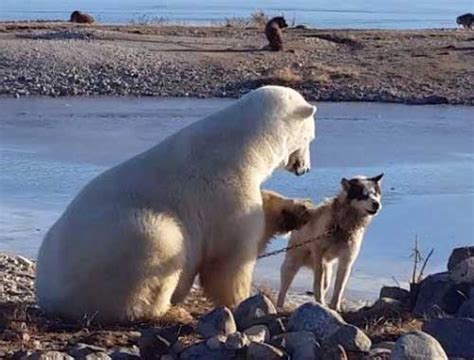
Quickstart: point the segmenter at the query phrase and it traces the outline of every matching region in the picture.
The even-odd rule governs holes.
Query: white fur
[[[106,322],[152,319],[166,312],[171,302],[179,302],[187,295],[196,275],[200,275],[205,290],[216,302],[232,306],[249,295],[251,277],[264,227],[260,186],[278,167],[286,168],[300,175],[309,169],[309,144],[314,137],[314,107],[308,104],[299,93],[289,88],[269,86],[254,91],[227,108],[183,129],[149,150],[130,159],[98,176],[81,191],[46,235],[39,251],[36,286],[39,304],[46,312],[77,320],[87,316]]]

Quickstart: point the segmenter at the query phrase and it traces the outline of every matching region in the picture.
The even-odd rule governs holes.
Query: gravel
[[[237,97],[264,84],[279,84],[295,87],[311,100],[356,101],[381,101],[420,104],[441,103],[474,105],[474,74],[472,67],[474,60],[468,32],[434,30],[412,31],[357,31],[287,30],[285,34],[289,51],[274,53],[262,51],[265,41],[260,29],[219,28],[110,26],[72,26],[65,23],[0,23],[0,95],[21,97],[34,95],[57,96],[91,95],[201,97]]]

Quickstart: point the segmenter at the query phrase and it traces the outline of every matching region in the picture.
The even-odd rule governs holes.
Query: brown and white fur
[[[264,48],[273,51],[283,51],[283,42],[282,29],[288,27],[284,17],[280,16],[279,17],[275,17],[270,20],[266,25],[265,30],[265,34],[269,42],[269,44]]]
[[[287,198],[273,191],[265,190],[261,190],[262,202],[265,220],[264,234],[259,244],[259,254],[263,252],[270,241],[276,236],[285,234],[291,231],[301,229],[310,219],[309,209],[312,204],[307,200],[295,199]]]
[[[72,12],[70,18],[70,22],[77,23],[87,24],[91,24],[95,22],[94,18],[90,15],[86,13],[83,13],[77,10],[76,10]]]
[[[365,231],[373,217],[381,208],[381,181],[383,174],[371,178],[360,176],[348,180],[343,178],[341,182],[342,188],[337,196],[326,200],[310,211],[310,220],[301,230],[292,232],[289,244],[291,246],[306,241],[313,237],[321,237],[307,245],[288,251],[281,269],[281,284],[277,304],[279,308],[283,307],[286,294],[295,275],[303,265],[313,269],[314,275],[313,289],[316,302],[325,305],[325,297],[331,278],[332,262],[338,259],[338,265],[333,296],[329,306],[340,312],[342,296],[354,262],[358,255]]]
[[[467,13],[457,17],[456,22],[459,25],[457,26],[461,26],[465,29],[469,30],[471,29],[474,22],[474,14],[470,13]]]

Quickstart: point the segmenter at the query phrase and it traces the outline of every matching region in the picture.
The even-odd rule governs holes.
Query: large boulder
[[[286,332],[286,328],[281,318],[276,314],[268,314],[268,315],[257,317],[246,322],[246,326],[250,327],[258,325],[264,325],[269,329],[271,338],[272,337]]]
[[[248,337],[249,341],[260,342],[268,342],[270,339],[270,332],[267,326],[263,325],[255,325],[242,332]]]
[[[316,340],[315,336],[312,332],[306,331],[300,331],[298,332],[291,332],[279,335],[272,338],[271,343],[273,345],[283,349],[290,355],[292,360],[318,360],[321,355],[321,350],[319,345]]]
[[[380,298],[388,298],[400,301],[403,305],[407,305],[409,303],[410,299],[410,292],[407,290],[400,287],[394,286],[383,286],[380,291],[379,299]]]
[[[211,350],[206,344],[205,342],[199,342],[201,343],[194,344],[184,349],[181,353],[179,358],[183,360],[228,360],[235,359],[236,355],[234,351],[223,348],[215,350]]]
[[[461,284],[465,283],[470,284],[474,284],[474,257],[470,257],[455,265],[449,272],[450,278],[457,284]]]
[[[246,329],[251,326],[256,325],[256,319],[272,314],[276,314],[277,312],[275,307],[271,300],[265,295],[260,293],[241,302],[235,310],[234,315],[238,330],[241,331]]]
[[[333,346],[342,345],[345,350],[367,352],[371,346],[371,340],[358,328],[352,325],[347,324],[338,313],[319,304],[307,303],[299,307],[291,316],[288,323],[288,327],[290,331],[311,331],[315,336],[316,340],[323,346]]]
[[[459,263],[471,257],[474,257],[474,246],[465,246],[467,247],[454,248],[449,258],[447,266],[449,272],[455,268]]]
[[[197,327],[197,331],[206,339],[220,335],[227,336],[233,333],[237,330],[233,315],[231,311],[226,307],[218,307],[213,310],[207,314],[200,318]]]
[[[437,340],[428,334],[420,331],[414,331],[401,336],[396,342],[391,354],[391,360],[410,360],[414,359],[433,360],[447,360],[448,358],[442,347]]]
[[[288,356],[281,350],[268,344],[256,342],[252,342],[249,346],[247,351],[246,358],[248,360],[277,360],[288,359]]]
[[[415,306],[413,311],[416,315],[423,316],[433,312],[433,309],[438,308],[449,314],[455,314],[464,301],[465,300],[465,296],[462,291],[462,285],[455,284],[451,279],[448,273],[437,273],[427,277],[422,281]]]
[[[423,330],[437,339],[449,357],[457,357],[474,358],[474,319],[464,318],[444,318],[442,319],[433,319],[423,324]]]
[[[460,308],[457,313],[457,316],[460,317],[473,318],[474,320],[474,298],[469,298],[471,299],[466,300]]]

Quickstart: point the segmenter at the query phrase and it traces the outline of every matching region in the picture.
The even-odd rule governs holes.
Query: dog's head
[[[350,205],[364,215],[374,216],[382,209],[381,196],[382,196],[381,181],[384,173],[371,178],[364,176],[359,176],[348,180],[344,178],[341,181],[342,189],[346,196],[346,199]]]
[[[271,21],[275,22],[279,27],[280,28],[284,28],[288,27],[288,23],[287,25],[286,21],[283,16],[280,16],[273,18]]]
[[[81,14],[79,11],[76,10],[72,12],[70,18],[70,20],[71,22],[76,21]]]

